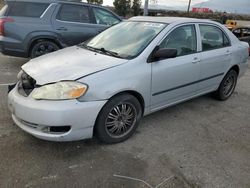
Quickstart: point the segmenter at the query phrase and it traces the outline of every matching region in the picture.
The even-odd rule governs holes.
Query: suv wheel
[[[55,43],[51,41],[43,40],[45,41],[39,41],[32,47],[31,52],[31,58],[35,58],[52,52],[56,51],[60,49],[58,45]]]
[[[113,97],[109,102],[108,100],[107,104],[103,108],[100,113],[97,119],[95,127],[95,132],[98,139],[103,142],[109,144],[121,142],[127,139],[132,136],[136,129],[138,125],[142,115],[142,111],[141,106],[137,99],[133,96],[128,94],[124,94]]]

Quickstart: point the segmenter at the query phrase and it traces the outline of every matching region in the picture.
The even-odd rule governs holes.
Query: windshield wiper
[[[78,45],[81,47],[83,47],[92,51],[99,52],[109,55],[114,56],[112,57],[123,58],[116,52],[112,52],[114,51],[107,50],[104,48],[97,48],[89,46],[86,44],[83,43]]]
[[[99,51],[101,51],[99,49],[92,47],[91,47],[84,43],[78,44],[79,47],[82,47],[88,49],[92,51],[96,51],[94,52]]]
[[[104,53],[115,57],[121,58],[121,56],[116,52],[112,52],[114,51],[107,50],[104,48],[99,48],[101,49],[97,49]]]

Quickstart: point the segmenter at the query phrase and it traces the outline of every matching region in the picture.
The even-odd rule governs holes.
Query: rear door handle
[[[231,55],[233,53],[228,50],[227,52],[226,50],[226,55]]]
[[[68,29],[64,27],[59,27],[61,28],[57,28],[56,30],[61,31],[67,31]]]
[[[194,64],[196,64],[202,61],[197,57],[196,56],[192,62]]]

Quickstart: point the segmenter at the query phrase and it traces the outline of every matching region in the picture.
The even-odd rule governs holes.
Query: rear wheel
[[[114,97],[109,101],[107,103],[103,108],[100,113],[97,119],[95,127],[95,131],[96,135],[100,141],[111,144],[112,143],[116,143],[124,141],[130,137],[135,131],[138,125],[142,115],[142,111],[141,106],[138,100],[134,96],[127,94],[123,94]]]
[[[235,89],[237,83],[237,79],[238,75],[236,71],[234,70],[230,70],[226,75],[222,81],[218,89],[214,94],[214,95],[218,100],[222,100],[222,101],[226,100],[231,96]]]
[[[39,41],[32,47],[31,52],[31,58],[35,58],[52,52],[59,50],[60,48],[57,44],[51,41],[45,40],[41,40],[43,41]]]

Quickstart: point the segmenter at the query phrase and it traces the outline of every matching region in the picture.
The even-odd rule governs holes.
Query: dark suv
[[[120,22],[121,18],[109,10],[102,7],[91,4],[74,2],[46,0],[41,1],[35,0],[22,0],[16,1],[6,1],[6,4],[0,12],[0,52],[7,55],[23,57],[29,57],[34,58],[57,50],[61,48],[78,44],[98,34],[110,26]]]

